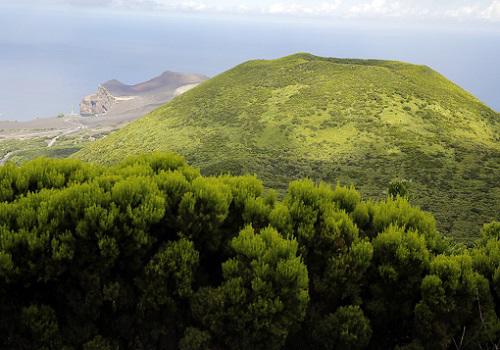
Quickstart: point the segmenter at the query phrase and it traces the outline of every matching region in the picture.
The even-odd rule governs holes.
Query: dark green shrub
[[[399,196],[381,202],[363,201],[354,188],[302,180],[291,183],[283,201],[253,176],[203,177],[176,155],[154,154],[132,158],[108,168],[85,164],[77,161],[37,160],[19,167],[8,164],[0,170],[0,349],[85,349],[89,350],[146,349],[376,349],[444,349],[452,347],[458,339],[463,349],[493,348],[500,336],[500,225],[496,222],[484,226],[481,238],[473,248],[451,244],[437,232],[435,219]]]

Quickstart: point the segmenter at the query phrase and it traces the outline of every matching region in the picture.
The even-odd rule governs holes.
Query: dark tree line
[[[354,188],[314,183],[308,180],[293,182],[282,200],[253,176],[203,177],[176,155],[154,154],[129,159],[108,169],[72,160],[39,159],[18,167],[10,163],[0,168],[0,349],[82,349],[86,350],[147,349],[245,349],[499,349],[500,334],[500,222],[484,225],[481,238],[470,248],[455,244],[438,234],[433,216],[411,206],[395,185],[388,199],[381,202],[363,201]]]

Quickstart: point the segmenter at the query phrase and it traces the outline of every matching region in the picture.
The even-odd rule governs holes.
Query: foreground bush
[[[8,164],[0,169],[0,348],[13,349],[285,349],[419,349],[495,349],[500,338],[500,223],[486,224],[481,238],[472,249],[452,245],[439,235],[433,217],[411,206],[405,198],[398,196],[379,203],[365,202],[353,188],[315,184],[308,180],[291,183],[288,192],[281,201],[255,177],[203,177],[176,155],[154,154],[130,159],[114,167],[105,168],[69,160],[37,160],[18,167]]]

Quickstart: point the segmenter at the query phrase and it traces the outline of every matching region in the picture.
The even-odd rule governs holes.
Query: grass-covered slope
[[[299,54],[275,60],[260,60],[247,62],[206,82],[125,128],[85,148],[76,155],[80,158],[104,163],[117,161],[127,155],[158,150],[177,151],[207,174],[226,172],[239,173],[256,173],[271,187],[283,187],[291,179],[306,177],[355,184],[365,196],[382,197],[391,179],[401,177],[412,181],[413,201],[436,215],[443,231],[464,239],[474,235],[481,223],[491,220],[500,213],[500,156],[499,115],[468,93],[428,67],[390,61],[333,59],[316,57],[308,54]]]

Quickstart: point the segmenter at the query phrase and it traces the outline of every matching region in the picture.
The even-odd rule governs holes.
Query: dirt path
[[[11,156],[20,151],[18,150],[14,151],[13,151],[6,153],[8,154],[5,154],[3,158],[0,159],[0,166],[5,164]]]
[[[50,148],[51,147],[55,144],[60,137],[68,135],[79,131],[88,127],[79,122],[75,123],[76,122],[65,121],[67,122],[77,126],[76,127],[76,128],[65,131],[58,135],[52,138],[49,142],[47,146],[48,147]]]

